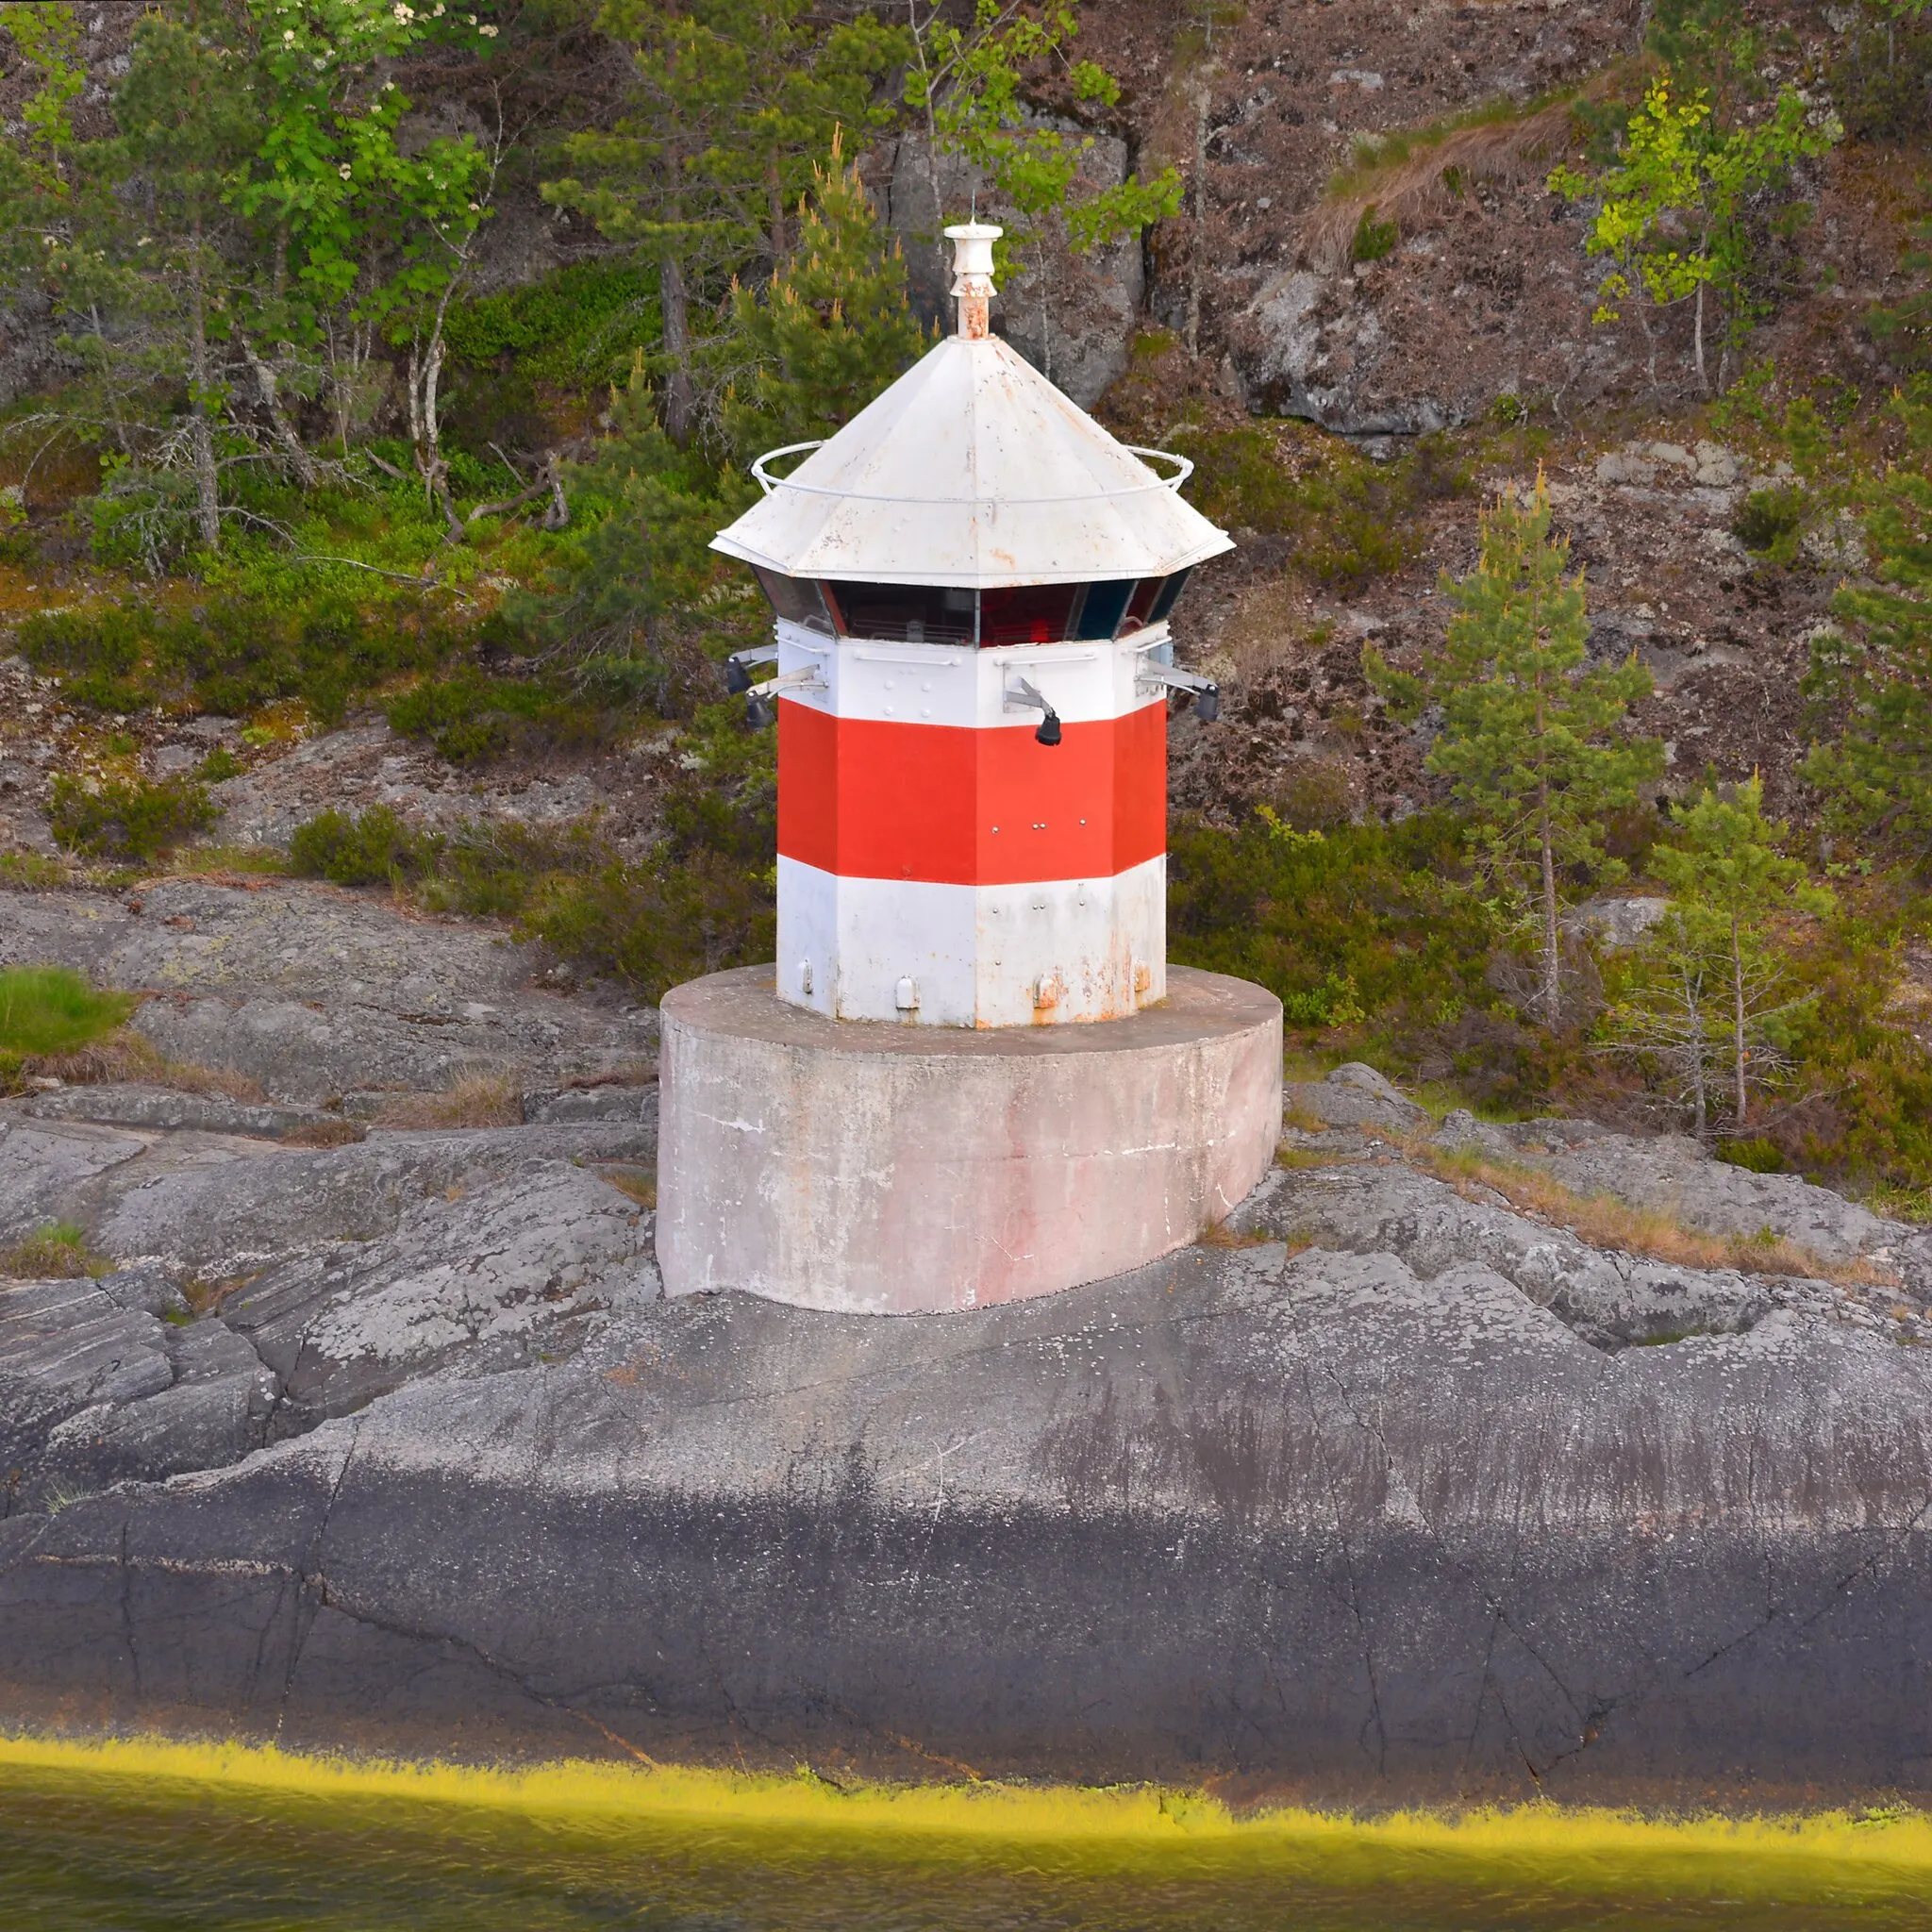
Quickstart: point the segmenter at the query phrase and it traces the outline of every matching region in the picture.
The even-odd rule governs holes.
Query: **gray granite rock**
[[[189,1092],[150,1085],[106,1083],[65,1087],[35,1094],[21,1104],[19,1111],[31,1118],[91,1122],[104,1124],[167,1129],[192,1128],[236,1135],[278,1138],[306,1129],[340,1124],[336,1116],[317,1108],[242,1102],[222,1095]]]
[[[1932,1354],[1783,1309],[1743,1333],[1605,1354],[1487,1265],[1457,1260],[1426,1278],[1396,1257],[1273,1246],[1185,1252],[1122,1280],[958,1318],[826,1316],[725,1294],[612,1310],[575,1357],[475,1377],[436,1373],[225,1468],[100,1494],[0,1522],[0,1719],[12,1724],[102,1722],[470,1756],[610,1752],[790,1770],[803,1761],[877,1774],[1237,1782],[1243,1794],[1336,1805],[1533,1798],[1660,1805],[1921,1799],[1932,1785],[1922,1673],[1932,1589]]]
[[[40,1124],[0,1114],[0,1242],[15,1241],[50,1221],[67,1218],[60,1210],[74,1202],[95,1178],[137,1158],[145,1149],[144,1140],[107,1128],[75,1124]]]
[[[238,1173],[228,1168],[163,1174],[114,1200],[99,1216],[93,1238],[104,1252],[125,1259],[149,1258],[218,1276],[246,1274],[340,1241],[367,1241],[394,1234],[414,1203],[497,1188],[537,1165],[576,1159],[651,1161],[655,1156],[655,1128],[613,1122],[551,1127],[374,1133],[362,1143],[324,1150],[276,1150]]]
[[[1572,1233],[1521,1216],[1497,1195],[1488,1202],[1467,1200],[1446,1184],[1400,1165],[1378,1164],[1274,1172],[1238,1212],[1232,1225],[1354,1254],[1393,1256],[1421,1279],[1431,1280],[1460,1266],[1481,1266],[1506,1280],[1531,1302],[1547,1308],[1588,1343],[1607,1350],[1707,1333],[1744,1332],[1778,1305],[1798,1305],[1826,1314],[1837,1307],[1831,1290],[1821,1284],[1778,1283],[1731,1271],[1696,1270],[1590,1247]]]
[[[1364,1063],[1351,1062],[1331,1071],[1322,1082],[1291,1081],[1284,1084],[1284,1109],[1291,1121],[1291,1132],[1296,1130],[1296,1115],[1320,1123],[1320,1127],[1333,1129],[1380,1128],[1402,1134],[1426,1133],[1433,1124],[1425,1111],[1400,1092],[1385,1076]]]
[[[1714,1234],[1753,1235],[1767,1231],[1790,1239],[1829,1262],[1842,1262],[1908,1235],[1909,1231],[1831,1191],[1792,1175],[1757,1174],[1716,1159],[1694,1141],[1678,1135],[1641,1139],[1593,1131],[1588,1139],[1557,1145],[1513,1128],[1508,1135],[1519,1150],[1578,1193],[1609,1195],[1639,1208],[1663,1210],[1691,1228]]]
[[[475,1194],[416,1200],[404,1208],[393,1233],[376,1240],[338,1245],[271,1269],[224,1304],[223,1318],[277,1373],[283,1389],[276,1433],[297,1433],[327,1415],[346,1414],[415,1375],[458,1360],[471,1374],[575,1351],[591,1313],[657,1298],[662,1292],[650,1250],[650,1216],[592,1173],[559,1160],[536,1164]]]

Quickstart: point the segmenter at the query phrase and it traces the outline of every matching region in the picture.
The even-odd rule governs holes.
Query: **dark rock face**
[[[1932,1785],[1929,1357],[1872,1332],[1801,1311],[1773,1310],[1746,1333],[1606,1354],[1486,1266],[1457,1262],[1424,1282],[1398,1258],[1271,1247],[1188,1253],[1119,1282],[960,1319],[834,1318],[727,1296],[616,1309],[571,1361],[420,1381],[225,1470],[108,1492],[0,1523],[0,1718],[201,1725],[283,1739],[477,1753],[615,1750],[781,1765],[802,1758],[910,1775],[1228,1778],[1232,1789],[1372,1802],[1484,1795],[1790,1801]]]

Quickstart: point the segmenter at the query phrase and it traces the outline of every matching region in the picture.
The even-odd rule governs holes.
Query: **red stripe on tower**
[[[781,702],[778,716],[778,851],[785,857],[841,876],[982,885],[1110,876],[1159,857],[1165,850],[1166,706],[1158,700],[1117,719],[1064,724],[1060,743],[1046,752],[1026,724],[992,729],[840,718],[797,702]]]

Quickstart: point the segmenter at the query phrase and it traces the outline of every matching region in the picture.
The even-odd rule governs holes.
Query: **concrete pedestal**
[[[872,1313],[946,1312],[1048,1294],[1136,1267],[1186,1243],[1226,1215],[1267,1172],[1280,1131],[1282,1013],[1273,993],[1230,977],[1170,966],[1167,1001],[1123,1021],[978,1031],[830,1020],[777,999],[771,965],[711,975],[672,990],[661,1005],[658,1255],[669,1294],[736,1289],[804,1307]]]

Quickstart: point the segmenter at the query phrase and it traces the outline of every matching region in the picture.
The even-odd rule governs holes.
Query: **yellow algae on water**
[[[451,1807],[519,1815],[553,1833],[577,1830],[601,1839],[631,1827],[693,1827],[708,1838],[808,1840],[828,1857],[956,1858],[1010,1866],[1050,1856],[1055,1865],[1094,1875],[1146,1867],[1201,1874],[1318,1872],[1327,1884],[1383,1883],[1406,1874],[1556,1889],[1580,1895],[1722,1894],[1728,1899],[1921,1895],[1932,1890],[1932,1821],[1915,1812],[1671,1819],[1543,1804],[1458,1812],[1414,1811],[1363,1818],[1289,1807],[1237,1816],[1208,1795],[1141,1787],[1098,1790],[995,1783],[837,1787],[806,1771],[788,1778],[699,1769],[569,1761],[517,1769],[293,1754],[259,1744],[182,1742],[155,1738],[77,1740],[0,1735],[0,1772],[110,1779],[160,1803],[227,1792],[251,1801],[279,1793],[294,1804],[382,1799],[392,1828],[442,1829]]]

